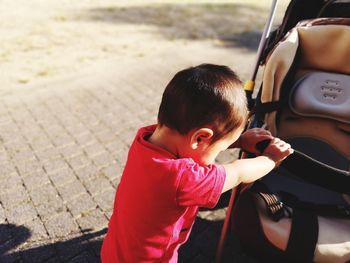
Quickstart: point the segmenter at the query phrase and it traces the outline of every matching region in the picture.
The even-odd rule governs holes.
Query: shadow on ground
[[[30,262],[43,263],[49,262],[96,263],[100,262],[99,253],[102,242],[102,238],[106,232],[106,229],[95,232],[85,234],[69,240],[55,242],[41,246],[37,246],[33,248],[23,249],[16,251],[16,247],[26,242],[30,235],[30,230],[22,226],[8,225],[0,225],[0,233],[1,239],[9,238],[7,241],[1,242],[0,249],[0,262],[4,263],[17,262]],[[210,221],[199,218],[197,218],[188,242],[181,247],[179,253],[179,263],[209,263],[214,262],[216,253],[217,245],[221,232],[223,221]],[[237,240],[232,240],[230,245],[226,246],[223,262],[250,263],[257,263],[242,253]]]
[[[230,47],[242,47],[252,50],[256,50],[267,15],[267,10],[254,6],[235,4],[179,4],[157,4],[140,6],[118,7],[104,7],[85,10],[81,10],[74,18],[78,20],[117,24],[130,24],[144,26],[153,26],[155,32],[168,39],[183,39],[194,40],[215,39],[220,40],[223,45]]]
[[[89,232],[79,236],[66,240],[62,240],[42,245],[36,244],[35,247],[25,248],[29,245],[25,243],[32,234],[28,228],[11,224],[2,224],[0,227],[0,263],[25,262],[36,262],[34,263],[44,262],[100,262],[99,257],[99,253],[102,241],[102,238],[106,232],[106,228],[95,232]],[[19,246],[24,246],[20,249],[15,249]]]
[[[25,262],[33,262],[37,263],[46,262],[55,263],[53,262],[90,263],[96,263],[100,262],[99,255],[102,242],[107,230],[106,228],[98,231],[87,231],[81,235],[69,239],[56,241],[49,244],[46,243],[41,246],[37,242],[33,248],[25,242],[32,236],[30,230],[23,226],[18,226],[11,224],[0,224],[0,263]],[[189,239],[179,250],[179,263],[207,263],[214,262],[218,244],[224,220],[214,221],[198,218],[195,223]],[[224,262],[249,263],[258,263],[243,253],[235,237],[229,236],[224,255]],[[222,196],[216,208],[226,207],[231,194],[227,193]]]

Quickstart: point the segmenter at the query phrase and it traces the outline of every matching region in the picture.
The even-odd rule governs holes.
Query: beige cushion
[[[350,74],[350,25],[316,25],[310,26],[306,25],[292,29],[284,40],[278,44],[269,56],[266,64],[263,76],[263,83],[261,100],[263,102],[278,101],[280,96],[280,91],[282,83],[292,65],[297,52],[300,52],[301,58],[298,67],[308,71],[320,71],[335,72],[345,74]],[[273,112],[266,115],[266,120],[267,128],[274,134],[276,134],[275,120],[276,112]]]

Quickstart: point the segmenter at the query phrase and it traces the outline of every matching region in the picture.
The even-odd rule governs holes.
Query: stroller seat
[[[296,152],[282,163],[280,167],[252,185],[249,189],[241,194],[231,216],[232,234],[237,234],[245,250],[263,262],[350,262],[350,88],[350,19],[324,18],[301,22],[287,34],[285,38],[274,48],[268,57],[264,71],[262,88],[256,108],[258,118],[260,117],[272,134],[289,142]]]

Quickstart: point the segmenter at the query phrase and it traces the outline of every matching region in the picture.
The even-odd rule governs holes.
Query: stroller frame
[[[293,7],[291,3],[286,12],[286,14],[282,24],[279,29],[272,33],[272,36],[269,38],[271,27],[276,9],[277,1],[273,1],[272,4],[270,14],[260,41],[255,64],[251,79],[246,82],[244,86],[247,96],[248,103],[250,110],[257,106],[254,99],[252,97],[254,90],[256,76],[260,65],[264,63],[267,55],[272,49],[296,23],[302,20],[310,18],[314,16],[318,16],[331,4],[337,1],[333,0],[324,1],[322,0],[312,0],[316,5],[315,10],[311,10],[311,15],[302,14],[301,16],[291,22],[287,22],[293,15]],[[217,263],[222,262],[222,256],[231,215],[240,194],[249,187],[240,185],[232,193],[229,204],[221,235],[219,242],[216,259]],[[321,164],[321,172],[331,176],[335,175],[339,177],[344,176],[345,180],[344,182],[348,182],[350,174],[341,170],[334,169],[333,167],[327,167],[327,165]],[[298,151],[295,151],[295,155],[305,160],[310,169],[320,169],[320,164],[314,165],[318,161]],[[262,126],[261,117],[256,115],[259,113],[253,115],[247,127],[249,128],[260,127]],[[261,144],[256,146],[262,149],[267,146],[268,142],[261,142]],[[287,158],[290,167],[296,167],[292,157],[289,161]],[[301,5],[302,1],[295,0],[293,5]],[[349,190],[344,188],[343,192],[350,194]],[[242,152],[240,158],[245,158],[244,152],[243,154]]]

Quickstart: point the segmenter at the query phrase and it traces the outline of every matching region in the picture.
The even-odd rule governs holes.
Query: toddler
[[[177,72],[164,91],[158,114],[158,123],[139,130],[130,148],[127,161],[116,194],[113,213],[109,223],[108,231],[102,246],[101,259],[103,263],[125,262],[129,263],[148,262],[177,262],[179,246],[188,240],[199,207],[211,208],[215,206],[221,194],[241,183],[250,183],[267,174],[281,161],[293,152],[289,144],[277,138],[273,138],[269,132],[258,128],[249,130],[242,134],[246,123],[248,114],[246,97],[240,81],[234,72],[226,66],[204,64]],[[236,160],[231,163],[223,165],[214,164],[215,159],[222,150],[237,147],[260,156],[253,158]],[[267,139],[272,140],[261,155],[255,147],[258,142]]]

